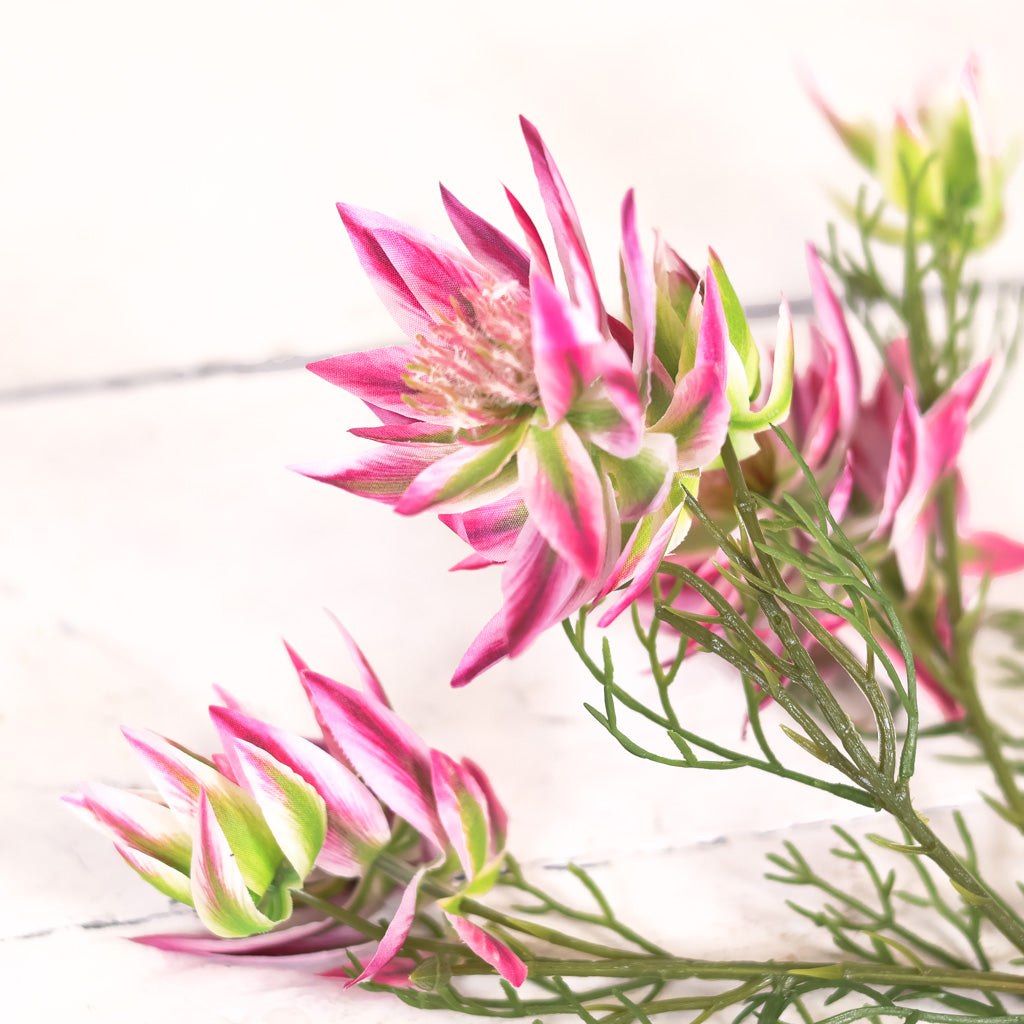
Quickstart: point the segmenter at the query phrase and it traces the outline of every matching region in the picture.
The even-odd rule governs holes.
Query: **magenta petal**
[[[396,956],[407,938],[415,915],[419,884],[431,865],[423,865],[418,870],[403,893],[400,903],[373,956],[363,969],[360,975],[346,983],[346,988],[364,981],[371,980]]]
[[[433,321],[374,236],[376,228],[383,225],[398,226],[396,222],[374,212],[339,202],[337,207],[362,266],[382,300],[401,329],[411,338],[430,327]]]
[[[914,464],[922,443],[923,429],[920,415],[909,389],[904,392],[904,405],[893,434],[889,464],[886,472],[883,502],[873,537],[883,536],[891,527],[897,512],[907,493],[914,470]]]
[[[924,422],[929,454],[936,480],[952,469],[963,444],[967,429],[967,414],[982,388],[991,365],[991,360],[987,360],[963,374],[935,403],[924,416]]]
[[[338,203],[338,209],[365,271],[399,326],[411,338],[430,329],[436,321],[436,313],[450,309],[452,297],[458,296],[464,288],[476,286],[480,278],[479,268],[459,251],[440,239],[426,234],[374,211]]]
[[[859,407],[861,383],[859,364],[840,304],[826,276],[816,250],[812,244],[807,245],[807,260],[815,311],[836,363],[836,378],[840,437],[846,442],[851,438]]]
[[[702,362],[676,381],[670,404],[662,417],[651,429],[673,435],[677,446],[677,465],[680,470],[702,468],[719,454],[727,436],[731,408],[721,375],[717,367]]]
[[[532,263],[548,281],[553,281],[553,271],[547,253],[540,235],[533,221],[519,201],[506,187],[504,190],[518,224],[523,231],[529,248]]]
[[[591,260],[583,237],[577,214],[564,183],[551,155],[534,126],[522,116],[520,122],[531,156],[540,191],[554,236],[555,244],[563,269],[569,294],[573,301],[591,315],[596,326],[603,326],[604,313]]]
[[[384,707],[393,708],[378,677],[359,646],[346,628],[332,612],[328,611],[328,615],[340,633],[358,673],[364,689],[367,693],[376,698]]]
[[[574,430],[563,421],[546,430],[532,426],[519,453],[518,464],[520,488],[532,521],[550,545],[587,579],[595,578],[603,564],[607,542],[602,483],[592,458]]]
[[[467,878],[472,880],[483,869],[491,853],[489,847],[490,829],[486,817],[486,799],[474,776],[448,755],[438,750],[431,750],[432,785],[439,817],[449,841]]]
[[[542,632],[565,617],[570,600],[581,583],[579,573],[548,544],[531,520],[524,529],[502,576],[504,624],[509,656],[521,653]]]
[[[486,625],[474,640],[460,661],[451,680],[451,687],[456,688],[464,686],[494,664],[509,655],[509,646],[505,631],[505,617],[503,611],[499,611]]]
[[[436,446],[441,456],[427,464],[409,485],[395,505],[395,511],[404,515],[413,515],[435,506],[459,500],[483,489],[492,490],[514,481],[514,468],[510,465],[520,445],[526,424],[505,431],[491,443],[477,445],[465,444],[449,449],[442,446]]]
[[[461,763],[463,768],[472,775],[484,796],[492,832],[492,846],[495,853],[504,848],[508,829],[508,818],[507,814],[495,793],[489,779],[480,767],[468,758],[463,758]]]
[[[442,830],[433,805],[429,749],[420,737],[401,719],[377,700],[310,670],[305,676],[312,700],[333,737],[364,781],[377,797],[442,849],[445,845]]]
[[[565,417],[575,400],[593,378],[593,352],[605,343],[596,326],[584,318],[543,276],[534,275],[531,286],[531,326],[533,342],[534,369],[541,401],[549,422],[554,423]]]
[[[438,518],[481,556],[487,564],[506,561],[527,517],[526,507],[520,494],[514,493],[498,501],[461,513],[442,514]]]
[[[683,509],[680,504],[671,514],[652,537],[645,549],[636,550],[633,538],[628,543],[611,577],[616,585],[631,578],[629,585],[616,595],[610,607],[604,611],[598,622],[599,628],[605,628],[609,625],[642,594],[647,591],[665,555]],[[645,525],[639,522],[634,531],[634,537]]]
[[[705,275],[705,293],[697,345],[696,362],[710,365],[718,371],[724,383],[728,379],[727,356],[730,344],[727,323],[718,283],[710,266]]]
[[[524,962],[505,945],[460,915],[446,912],[446,917],[462,941],[478,956],[493,967],[503,978],[515,987],[520,987],[527,978],[527,968]]]
[[[327,835],[316,861],[318,865],[333,873],[344,876],[359,876],[375,851],[387,842],[390,832],[384,812],[375,797],[348,769],[315,744],[304,738],[229,709],[212,707],[210,712],[236,776],[242,778],[244,774],[235,740],[258,747],[292,770],[317,791],[327,806]]]
[[[393,264],[399,268],[406,284],[435,323],[439,314],[449,314],[453,303],[466,291],[477,291],[484,277],[482,271],[459,253],[434,239],[404,227],[400,230],[381,230],[376,233],[376,240]]]
[[[972,532],[963,537],[961,542],[965,549],[961,562],[963,572],[972,575],[987,575],[998,576],[1013,573],[1024,569],[1024,545],[1001,534],[993,532]]]
[[[355,495],[372,499],[390,505],[397,505],[408,488],[419,475],[437,461],[461,448],[457,445],[410,445],[390,446],[336,460],[288,467],[293,471],[315,480],[330,484]]]
[[[207,934],[162,933],[131,937],[133,942],[170,952],[179,952],[205,956],[243,957],[260,956],[263,960],[280,959],[283,967],[295,962],[291,958],[303,954],[336,950],[340,952],[343,947],[358,944],[366,939],[362,932],[318,919],[301,924],[291,924],[281,929],[245,937],[233,938],[214,937]]]
[[[853,491],[853,473],[850,458],[848,457],[841,474],[833,488],[828,500],[829,512],[837,521],[841,521],[847,509]]]
[[[502,232],[458,201],[447,188],[440,185],[442,200],[449,218],[463,243],[472,256],[499,280],[510,278],[518,281],[525,289],[529,285],[529,255]]]
[[[246,935],[269,930],[275,922],[261,913],[255,903],[237,862],[235,853],[215,815],[205,791],[201,791],[198,800],[196,830],[196,838],[193,846],[190,879],[195,908],[203,924],[216,935],[225,937]]]
[[[349,433],[357,437],[382,443],[399,445],[408,443],[433,444],[445,444],[450,445],[455,443],[455,432],[451,426],[429,422],[404,421],[397,423],[388,423],[372,427],[350,428]]]
[[[396,345],[343,354],[308,364],[308,369],[329,383],[341,388],[373,407],[400,414],[405,418],[411,409],[403,398],[412,392],[403,379],[409,363],[415,356],[415,348],[408,345]]]
[[[644,257],[637,232],[634,195],[632,188],[626,195],[622,208],[623,265],[629,300],[629,307],[633,330],[632,371],[639,393],[641,408],[645,410],[650,400],[651,388],[651,365],[654,353],[655,323],[655,286],[652,269]]]

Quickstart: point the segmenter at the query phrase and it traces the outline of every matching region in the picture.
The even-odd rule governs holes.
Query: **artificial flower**
[[[302,683],[323,734],[314,741],[260,721],[235,706],[210,708],[224,750],[210,761],[157,734],[127,728],[124,733],[154,782],[155,792],[131,792],[93,783],[66,799],[114,839],[115,848],[133,869],[162,892],[195,908],[202,924],[218,938],[151,936],[141,940],[164,948],[212,954],[290,957],[338,970],[337,949],[366,958],[361,971],[348,980],[399,984],[401,972],[393,964],[410,934],[424,884],[442,887],[441,908],[461,942],[516,986],[525,979],[525,966],[505,944],[465,917],[461,901],[486,893],[496,880],[504,859],[507,819],[484,773],[469,760],[457,761],[430,747],[389,707],[374,673],[353,643],[364,686],[360,691],[312,671],[296,658]],[[391,922],[377,944],[367,952],[366,936],[306,908],[292,920],[294,893],[302,889],[343,903],[356,892],[356,881],[372,872],[383,899],[398,882],[401,894]]]
[[[338,207],[364,269],[412,344],[334,357],[311,365],[312,371],[363,399],[382,424],[352,431],[383,446],[365,455],[299,469],[307,475],[391,505],[403,515],[437,508],[443,521],[475,548],[459,569],[504,563],[503,606],[466,653],[452,681],[460,686],[498,659],[522,652],[540,633],[578,609],[633,581],[609,614],[615,615],[646,584],[665,551],[685,535],[684,491],[695,488],[701,468],[715,462],[727,435],[748,447],[754,434],[786,416],[792,380],[792,328],[785,306],[780,321],[779,355],[768,397],[752,409],[761,392],[760,358],[735,291],[713,252],[703,287],[685,290],[679,257],[664,247],[653,271],[640,246],[632,191],[622,206],[622,262],[629,327],[607,313],[574,206],[551,155],[533,125],[522,123],[568,293],[559,292],[541,235],[519,201],[507,195],[525,237],[525,249],[442,190],[443,205],[469,254],[382,215],[343,204]]]

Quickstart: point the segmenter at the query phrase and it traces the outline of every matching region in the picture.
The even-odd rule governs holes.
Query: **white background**
[[[523,112],[540,127],[574,195],[603,284],[615,295],[618,207],[626,188],[636,186],[641,219],[697,264],[714,244],[745,302],[805,296],[803,241],[824,239],[826,181],[850,190],[857,174],[800,89],[796,67],[810,67],[841,110],[887,117],[925,81],[979,51],[997,138],[1020,137],[1024,123],[1023,16],[1005,3],[725,3],[327,3],[42,3],[0,12],[0,889],[0,976],[11,1021],[401,1022],[419,1014],[321,979],[224,967],[130,945],[123,936],[187,923],[129,873],[106,841],[82,827],[56,800],[85,779],[138,786],[144,778],[117,732],[120,722],[150,726],[200,750],[213,743],[203,712],[216,682],[284,725],[308,727],[279,637],[286,636],[320,669],[345,676],[342,648],[320,608],[331,607],[361,641],[400,709],[433,745],[483,762],[512,813],[512,849],[537,870],[572,859],[595,866],[629,918],[685,955],[779,956],[779,942],[807,955],[830,955],[757,879],[779,828],[798,822],[809,845],[827,846],[827,822],[845,811],[823,798],[735,775],[693,778],[632,761],[605,739],[580,706],[595,696],[556,635],[455,695],[446,690],[451,668],[498,600],[495,577],[444,575],[462,548],[428,518],[412,521],[285,472],[283,466],[357,449],[344,430],[367,421],[359,404],[300,370],[253,374],[241,370],[281,358],[300,360],[396,339],[397,333],[353,258],[332,204],[340,199],[377,208],[448,238],[436,181],[511,232],[501,182],[541,216],[516,118]],[[1022,484],[996,460],[1014,425],[1020,382],[971,448],[974,523],[1022,535]],[[741,716],[729,686],[696,665],[685,682],[693,714],[737,735]],[[1008,235],[984,260],[988,277],[1024,277],[1022,176],[1010,185]],[[922,806],[976,801],[977,777],[946,767],[924,787]]]

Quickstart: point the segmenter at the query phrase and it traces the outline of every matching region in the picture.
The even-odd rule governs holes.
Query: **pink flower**
[[[208,954],[280,957],[304,966],[335,970],[350,962],[348,953],[366,957],[362,971],[349,981],[399,982],[393,964],[410,934],[419,892],[426,879],[450,891],[439,905],[461,941],[516,986],[525,979],[525,965],[503,943],[464,916],[461,901],[485,893],[496,882],[504,859],[507,818],[483,772],[469,760],[458,762],[429,747],[389,708],[378,680],[352,643],[365,688],[356,690],[311,671],[295,658],[306,694],[323,732],[317,740],[307,739],[255,719],[236,706],[210,708],[224,751],[208,760],[151,732],[124,730],[155,784],[155,792],[132,792],[92,783],[65,800],[111,836],[119,853],[139,874],[166,895],[194,907],[203,925],[218,938],[153,935],[139,941],[164,948]],[[371,867],[390,882],[379,894],[378,903],[398,881],[402,897],[384,936],[367,950],[366,936],[305,907],[293,918],[293,893],[302,889],[345,905]],[[399,819],[418,839],[399,838]]]
[[[982,387],[989,369],[988,361],[966,372],[923,414],[919,407],[905,338],[890,344],[885,365],[869,400],[861,399],[861,371],[841,307],[814,247],[808,247],[808,263],[817,320],[811,326],[812,352],[808,366],[794,380],[789,433],[847,534],[878,561],[892,559],[908,605],[917,600],[929,575],[929,550],[937,531],[936,495],[939,484],[953,473],[966,434],[969,412]],[[966,499],[961,496],[960,561],[964,575],[1000,575],[1024,568],[1024,546],[999,534],[970,531],[966,526]],[[800,492],[805,485],[797,466],[782,445],[769,436],[742,465],[749,487],[775,500],[786,491]],[[694,536],[671,559],[691,568],[732,600],[738,596],[720,576],[714,564],[716,556],[708,537]],[[722,472],[704,476],[700,495],[702,503],[726,530],[733,526],[732,496]],[[921,685],[933,695],[946,718],[961,713],[933,670],[919,662],[916,667]],[[928,611],[939,643],[948,649],[943,608],[933,602]],[[711,612],[694,591],[684,591],[678,601],[686,611]],[[826,615],[821,623],[836,634],[844,632],[845,620]]]
[[[914,203],[921,231],[957,229],[958,221],[971,224],[971,242],[976,248],[990,243],[999,235],[1004,222],[1003,185],[1014,160],[1011,153],[996,154],[988,135],[978,91],[978,62],[973,56],[966,61],[952,95],[930,95],[911,112],[898,111],[889,127],[881,129],[868,122],[850,122],[837,114],[810,79],[807,84],[809,94],[853,157],[877,178],[885,199],[904,212],[908,209],[908,180],[922,179]],[[874,231],[883,240],[902,242],[903,234],[901,226],[883,221]]]
[[[787,314],[782,320],[782,359],[768,401],[751,410],[760,389],[759,359],[741,308],[717,257],[712,253],[705,299],[693,288],[680,300],[678,256],[663,248],[657,281],[640,247],[632,192],[622,204],[623,272],[631,328],[607,314],[577,215],[555,163],[534,126],[522,123],[568,294],[555,288],[552,265],[536,227],[518,200],[507,194],[525,249],[441,189],[446,210],[469,255],[380,214],[341,204],[339,209],[364,269],[412,344],[335,357],[313,365],[313,371],[363,399],[382,424],[352,431],[383,446],[369,454],[299,470],[309,476],[387,503],[403,514],[443,508],[442,520],[475,549],[457,568],[504,564],[502,608],[469,649],[452,682],[462,685],[499,658],[518,654],[549,626],[626,584],[644,588],[665,550],[686,532],[681,496],[717,456],[728,431],[746,439],[786,413],[791,382],[791,331]],[[632,598],[633,588],[604,616],[613,618]]]

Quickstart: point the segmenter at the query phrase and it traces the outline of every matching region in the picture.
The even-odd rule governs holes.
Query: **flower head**
[[[484,773],[469,760],[457,761],[429,747],[388,706],[375,676],[353,644],[367,686],[361,691],[311,671],[298,661],[301,680],[323,734],[314,741],[264,723],[233,706],[210,708],[224,750],[210,761],[154,733],[125,729],[126,737],[154,782],[153,792],[132,792],[92,783],[66,800],[112,837],[119,853],[141,876],[170,897],[194,907],[202,923],[218,940],[156,935],[143,941],[166,948],[224,955],[243,953],[306,957],[321,966],[338,967],[327,957],[332,950],[363,951],[367,961],[352,981],[395,981],[393,963],[410,935],[422,887],[445,893],[440,906],[463,943],[515,985],[525,979],[525,966],[506,946],[461,914],[461,900],[487,892],[497,879],[505,853],[506,817]],[[401,894],[395,916],[379,941],[366,956],[367,934],[307,908],[292,922],[294,901],[342,907],[371,868],[379,902],[398,884]]]
[[[905,213],[913,202],[915,217],[926,231],[957,229],[960,219],[971,224],[973,247],[986,246],[998,236],[1004,223],[1003,186],[1013,160],[1006,154],[996,154],[988,137],[979,98],[977,60],[970,57],[962,70],[954,97],[932,96],[920,103],[914,113],[898,112],[888,130],[863,122],[853,123],[838,116],[812,83],[808,91],[852,155],[877,178],[887,199]],[[883,237],[898,236],[896,231],[882,228],[877,232]]]
[[[304,474],[389,504],[404,515],[432,509],[476,551],[459,568],[504,563],[504,605],[464,657],[452,681],[464,683],[499,658],[518,654],[541,632],[583,606],[626,586],[604,617],[613,618],[648,581],[660,557],[686,533],[683,495],[697,486],[700,470],[716,460],[727,434],[748,448],[755,433],[786,417],[792,380],[792,329],[784,307],[778,358],[768,398],[761,399],[760,357],[738,299],[714,252],[703,283],[665,246],[652,269],[640,246],[632,191],[622,205],[622,266],[629,325],[607,313],[576,212],[553,158],[532,124],[522,123],[566,288],[560,291],[541,235],[519,201],[507,193],[525,248],[442,190],[443,203],[467,253],[377,213],[342,204],[338,208],[364,268],[412,344],[324,359],[311,370],[365,400],[382,425],[352,431],[383,446],[370,454],[301,469]]]

